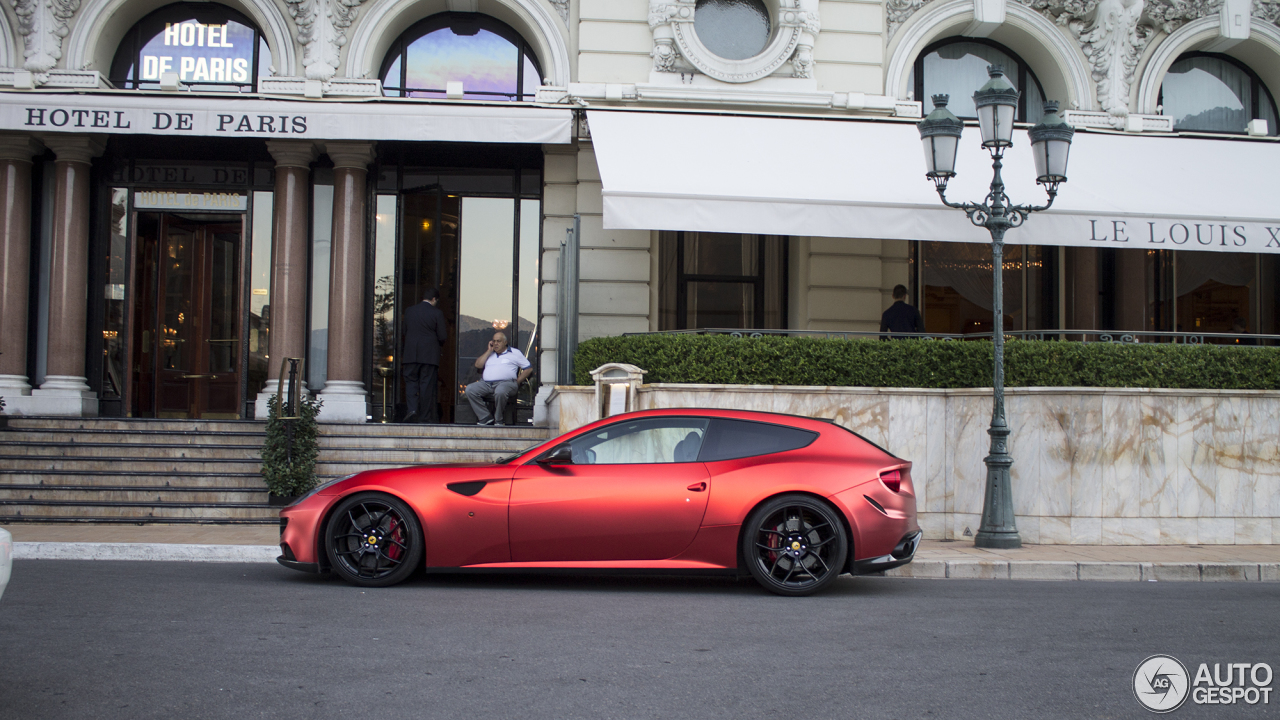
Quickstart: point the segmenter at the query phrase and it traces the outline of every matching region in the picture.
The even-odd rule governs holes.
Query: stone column
[[[32,157],[44,149],[34,137],[20,135],[2,135],[0,139],[0,339],[0,396],[6,399],[6,412],[10,414],[25,414],[27,401],[15,399],[30,396],[32,390],[26,373],[29,302],[31,177]]]
[[[334,163],[334,190],[329,308],[327,374],[320,417],[321,421],[364,423],[367,415],[367,395],[363,384],[366,233],[366,185],[367,167],[373,160],[373,142],[328,142],[324,149]]]
[[[90,171],[92,158],[101,154],[105,146],[98,138],[84,135],[48,135],[43,142],[56,153],[54,206],[51,211],[53,221],[46,376],[40,387],[32,392],[34,412],[45,415],[93,417],[98,413],[98,397],[89,388],[85,374],[88,289]]]
[[[309,141],[269,140],[266,146],[276,162],[273,229],[271,286],[269,299],[270,311],[267,382],[256,400],[255,414],[258,419],[267,418],[269,397],[277,392],[281,363],[284,358],[304,357],[307,349],[308,249],[309,178],[310,166],[317,156],[315,146]],[[305,377],[302,381],[302,390],[306,392]]]

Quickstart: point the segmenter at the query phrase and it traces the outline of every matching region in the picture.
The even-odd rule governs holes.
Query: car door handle
[[[686,489],[693,492],[701,492],[706,490],[707,484],[706,482],[700,482],[689,485]]]

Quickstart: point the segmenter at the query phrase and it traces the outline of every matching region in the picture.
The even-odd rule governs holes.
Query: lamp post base
[[[980,530],[974,536],[974,547],[996,549],[1017,549],[1023,547],[1018,531],[1004,532],[987,532]]]

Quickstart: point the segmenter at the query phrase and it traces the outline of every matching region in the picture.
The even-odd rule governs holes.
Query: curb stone
[[[1280,563],[1156,563],[1142,562],[981,560],[923,558],[884,573],[889,577],[932,579],[1000,579],[1054,581],[1078,580],[1105,581],[1280,582]],[[274,563],[281,550],[275,545],[231,545],[144,543],[14,542],[14,560],[94,560]]]
[[[281,550],[275,545],[217,545],[142,543],[77,543],[55,542],[15,542],[13,557],[18,560],[36,559],[41,560],[115,560],[148,561],[226,562],[274,562]]]

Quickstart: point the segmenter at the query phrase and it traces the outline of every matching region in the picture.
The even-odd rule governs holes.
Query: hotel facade
[[[926,179],[916,124],[943,93],[958,117],[975,116],[970,97],[997,63],[1022,93],[1005,175],[1014,202],[1041,202],[1025,133],[1052,99],[1077,131],[1067,181],[1055,206],[1010,233],[1005,267],[1006,329],[1031,332],[1070,329],[1138,333],[1280,333],[1280,225],[1276,93],[1280,91],[1280,3],[1258,1],[1022,0],[237,0],[168,4],[160,0],[18,0],[0,10],[0,386],[5,414],[261,420],[288,358],[301,358],[301,380],[324,400],[322,421],[361,422],[404,416],[398,357],[401,312],[435,286],[451,328],[440,370],[442,419],[469,421],[461,390],[493,330],[501,329],[535,362],[534,414],[556,382],[560,324],[576,325],[578,337],[696,328],[875,332],[895,285],[906,284],[930,334],[990,332],[992,278],[986,232],[941,205]],[[968,127],[950,198],[979,200],[990,178],[975,127]],[[557,306],[561,248],[577,246],[577,305],[573,319]]]

